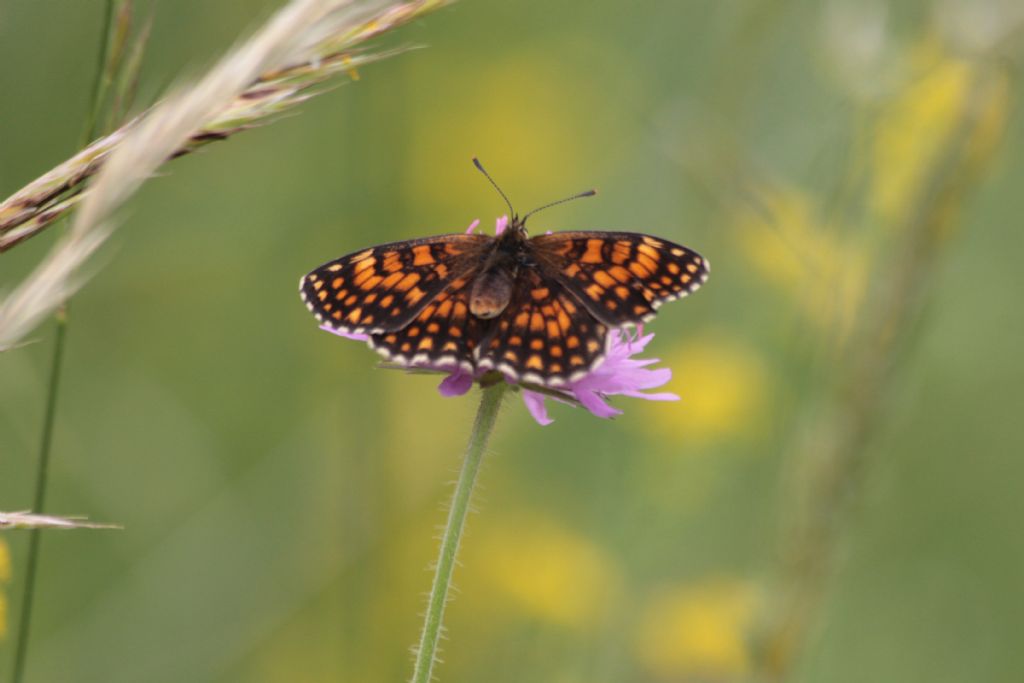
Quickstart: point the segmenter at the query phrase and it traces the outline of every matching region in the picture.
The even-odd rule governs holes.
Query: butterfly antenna
[[[505,201],[509,209],[510,218],[514,218],[517,216],[511,203],[506,195],[484,168],[478,158],[473,157],[472,162],[480,172],[484,175]]]
[[[529,212],[522,218],[521,222],[525,223],[526,219],[530,216],[538,212],[548,208],[574,200],[581,198],[593,196],[597,194],[595,188],[575,195],[555,201],[537,208]]]

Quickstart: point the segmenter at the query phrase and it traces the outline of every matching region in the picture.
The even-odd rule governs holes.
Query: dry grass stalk
[[[266,24],[252,39],[237,48],[202,78],[172,94],[143,115],[94,143],[0,204],[0,252],[36,234],[75,207],[79,212],[70,230],[25,282],[0,301],[0,352],[11,348],[84,283],[81,267],[110,234],[112,213],[167,160],[268,121],[317,93],[316,87],[338,73],[354,74],[357,67],[394,53],[353,53],[361,43],[447,4],[450,0],[415,0],[399,3],[376,0],[294,0]]]
[[[377,35],[397,27],[445,4],[449,0],[419,0],[390,6],[353,26],[344,25],[336,33],[324,28],[310,32],[314,42],[310,47],[301,49],[295,59],[276,66],[249,82],[246,89],[192,132],[180,148],[173,151],[174,157],[190,153],[213,141],[225,139],[241,131],[267,123],[276,115],[296,106],[317,93],[316,87],[340,73],[355,77],[358,67],[392,55],[396,52],[366,53],[352,52],[356,47]],[[24,187],[0,204],[0,253],[37,234],[63,215],[79,201],[78,195],[87,190],[86,183],[104,164],[112,151],[146,115],[131,121],[113,133],[97,140],[63,163]],[[327,13],[367,4],[333,0],[322,4],[331,6]]]
[[[93,529],[121,529],[119,525],[104,524],[89,522],[84,517],[73,516],[69,517],[37,514],[26,511],[18,511],[14,512],[0,512],[0,531],[12,529],[78,529],[82,528]]]

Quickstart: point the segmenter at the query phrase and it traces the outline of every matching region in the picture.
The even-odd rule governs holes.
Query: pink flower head
[[[608,332],[606,357],[603,362],[588,374],[564,387],[544,393],[524,387],[521,392],[526,407],[539,424],[548,425],[553,421],[548,415],[545,398],[573,405],[581,405],[597,417],[610,418],[623,413],[606,402],[608,396],[619,395],[656,401],[677,401],[680,397],[673,393],[645,393],[645,390],[657,388],[667,383],[671,377],[671,370],[667,368],[651,369],[647,367],[658,362],[656,358],[640,359],[632,357],[642,352],[655,334],[631,333],[625,330],[613,329]],[[468,392],[483,373],[475,374],[463,369],[435,368],[428,365],[418,365],[409,369],[443,372],[448,373],[437,388],[443,397],[461,396]],[[355,341],[369,341],[368,335],[348,333],[334,329],[325,324],[321,329]]]
[[[608,334],[606,359],[588,374],[564,387],[544,393],[524,387],[521,392],[527,408],[536,421],[542,425],[550,424],[553,420],[548,416],[545,398],[575,405],[581,405],[597,417],[610,418],[623,413],[606,402],[607,396],[620,395],[658,401],[680,400],[674,393],[644,393],[645,390],[662,386],[671,379],[671,370],[667,368],[650,369],[646,366],[657,363],[659,359],[634,359],[634,355],[639,354],[654,337],[653,333],[644,335],[639,331],[631,335],[627,330],[611,329]],[[478,378],[469,372],[460,369],[453,372],[440,383],[439,392],[446,397],[458,396],[467,393]]]
[[[588,374],[570,384],[569,391],[580,404],[594,415],[603,418],[610,418],[623,413],[605,402],[605,398],[612,395],[620,395],[655,401],[679,401],[679,396],[670,392],[644,393],[644,390],[657,388],[667,383],[672,378],[671,370],[667,368],[651,369],[647,367],[660,361],[656,358],[640,359],[632,357],[642,352],[654,336],[653,332],[644,336],[640,330],[632,334],[627,330],[611,329],[608,334],[606,359]],[[524,389],[524,399],[530,412],[540,424],[550,423],[544,402],[545,395]]]
[[[580,405],[599,418],[611,418],[623,412],[606,403],[608,396],[619,395],[658,401],[680,400],[674,393],[645,393],[645,390],[657,388],[667,383],[671,377],[671,370],[667,368],[652,369],[647,366],[657,363],[658,359],[635,359],[653,338],[654,334],[643,335],[642,330],[632,332],[612,328],[607,334],[605,359],[587,374],[565,386],[541,391],[526,385],[521,388],[524,403],[538,424],[547,425],[553,421],[547,414],[546,398],[572,405]],[[464,368],[434,367],[425,363],[412,366],[406,369],[447,373],[438,388],[442,396],[451,397],[463,395],[486,373],[470,371]],[[321,328],[342,337],[358,341],[369,342],[369,335],[340,331],[325,323]],[[496,222],[496,234],[500,235],[508,227],[508,216],[500,216]],[[478,226],[479,221],[474,221],[466,231],[468,235]],[[506,377],[506,382],[515,383],[512,379]]]

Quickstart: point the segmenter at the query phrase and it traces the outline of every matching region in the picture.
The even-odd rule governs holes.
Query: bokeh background
[[[124,227],[98,261],[95,277],[72,303],[48,510],[124,524],[124,531],[45,534],[28,681],[395,681],[407,678],[446,502],[475,408],[473,397],[442,399],[433,378],[380,370],[370,350],[319,331],[295,292],[298,277],[323,261],[374,243],[462,229],[476,217],[489,227],[504,205],[468,161],[477,154],[521,210],[594,186],[601,194],[536,216],[532,229],[638,229],[690,245],[708,256],[715,270],[700,294],[662,309],[649,350],[673,370],[678,404],[615,400],[626,414],[610,422],[562,405],[542,428],[513,397],[500,417],[463,547],[439,674],[441,681],[1013,681],[1023,669],[1022,403],[1024,152],[1018,88],[1022,12],[1015,1],[705,0],[636,3],[463,0],[380,41],[427,46],[362,70],[361,79],[308,102],[301,112],[174,162],[123,211]],[[87,110],[104,3],[18,0],[0,4],[0,194],[6,196],[73,153]],[[278,6],[269,0],[177,0],[157,4],[139,95],[145,103],[182,75],[197,73]],[[30,506],[53,337],[53,323],[38,329],[33,343],[0,356],[0,510]],[[0,673],[8,671],[28,535],[0,535]],[[17,283],[53,244],[58,228],[0,256],[0,287]],[[809,605],[798,628],[778,626],[800,604]]]

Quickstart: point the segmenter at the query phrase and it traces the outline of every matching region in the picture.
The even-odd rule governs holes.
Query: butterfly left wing
[[[582,302],[594,317],[611,327],[645,322],[653,318],[657,309],[662,303],[688,295],[700,287],[708,278],[709,266],[707,260],[689,248],[658,238],[636,233],[585,231],[570,231],[536,236],[530,240],[534,254],[545,275],[559,282]]]
[[[463,287],[478,268],[483,256],[495,241],[486,235],[464,234],[450,234],[386,244],[366,249],[324,264],[303,277],[300,283],[300,293],[307,306],[320,322],[338,331],[349,333],[378,334],[402,329],[445,290]]]
[[[453,370],[460,368],[471,373],[474,369],[473,352],[480,340],[487,321],[482,321],[469,312],[469,292],[472,280],[460,278],[424,307],[410,323],[402,329],[378,334],[371,334],[369,342],[370,346],[390,362],[405,366],[422,365],[437,369]]]

